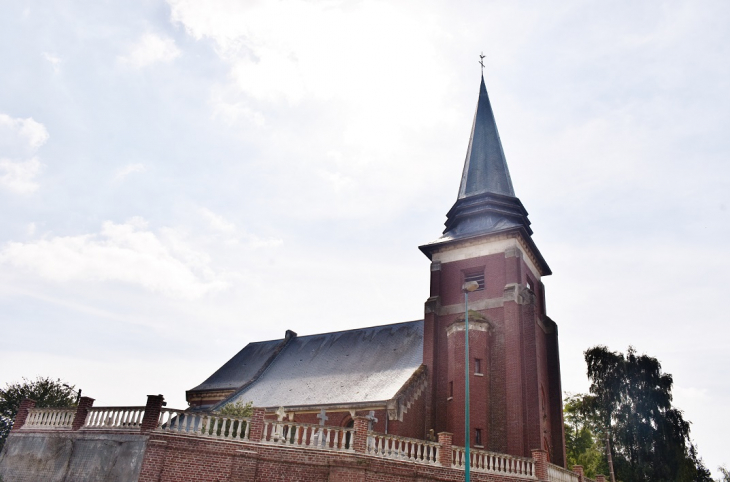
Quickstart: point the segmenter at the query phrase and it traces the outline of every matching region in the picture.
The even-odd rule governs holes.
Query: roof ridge
[[[329,335],[339,333],[358,331],[366,330],[376,328],[405,324],[420,322],[425,321],[422,319],[413,320],[393,323],[389,323],[364,327],[340,330],[328,332],[316,333],[301,336],[297,335],[296,338],[300,339],[323,335]],[[271,340],[268,340],[256,342],[251,343],[264,343],[278,341],[283,339],[275,339]]]
[[[227,397],[211,407],[212,412],[225,405],[232,399],[249,387],[265,374],[266,371],[273,365],[275,361],[293,339],[297,338],[297,334],[291,330],[287,330],[284,338],[274,350],[273,352],[262,366],[251,378],[236,389]]]

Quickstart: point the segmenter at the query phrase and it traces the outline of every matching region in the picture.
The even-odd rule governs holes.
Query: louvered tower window
[[[464,283],[466,283],[474,281],[478,283],[478,287],[476,291],[480,291],[485,289],[485,279],[484,272],[479,272],[481,273],[465,274]]]

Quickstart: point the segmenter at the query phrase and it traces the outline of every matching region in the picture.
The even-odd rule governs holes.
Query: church
[[[300,337],[289,329],[282,339],[250,343],[202,383],[185,393],[191,410],[216,410],[236,401],[266,408],[268,417],[325,425],[352,426],[355,415],[369,416],[372,431],[427,440],[442,432],[453,433],[453,445],[465,445],[465,345],[469,346],[470,446],[494,452],[529,457],[532,449],[543,449],[553,464],[565,466],[565,451],[557,325],[546,315],[543,278],[552,272],[533,240],[528,213],[515,194],[483,76],[456,201],[446,215],[445,229],[439,238],[418,247],[430,261],[430,292],[425,302],[424,319]],[[467,336],[464,286],[470,285]]]

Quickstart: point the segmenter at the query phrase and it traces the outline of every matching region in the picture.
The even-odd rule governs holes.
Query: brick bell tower
[[[425,305],[423,363],[427,366],[430,388],[426,396],[426,430],[452,432],[455,445],[464,445],[465,360],[464,282],[476,281],[480,287],[469,295],[470,395],[471,447],[520,456],[530,456],[531,449],[545,449],[552,463],[565,465],[565,455],[557,325],[546,315],[543,277],[552,273],[531,237],[532,232],[525,208],[515,195],[483,76],[457,200],[447,215],[446,228],[440,238],[419,248],[431,261],[430,296]]]

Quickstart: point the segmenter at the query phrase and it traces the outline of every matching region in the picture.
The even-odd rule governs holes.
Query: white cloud
[[[120,225],[109,221],[103,223],[100,233],[71,236],[60,236],[23,243],[15,242],[7,243],[0,251],[0,263],[30,270],[45,279],[58,282],[93,282],[118,281],[140,286],[147,290],[172,297],[193,299],[227,288],[227,283],[209,267],[210,261],[208,255],[195,250],[171,229],[164,230],[158,235],[147,229],[147,224],[142,218],[134,218]]]
[[[283,240],[278,238],[262,238],[253,234],[243,232],[236,227],[235,224],[229,221],[222,216],[206,208],[199,208],[198,211],[206,220],[211,229],[225,235],[225,243],[231,245],[243,245],[250,248],[263,248],[279,246],[283,244]]]
[[[406,72],[419,73],[419,77],[444,80],[448,75],[438,69],[438,62],[423,62],[418,52],[427,50],[432,57],[441,54],[434,43],[446,36],[432,16],[420,14],[409,6],[377,1],[355,4],[332,2],[321,3],[298,0],[287,2],[236,3],[223,0],[206,1],[170,0],[173,20],[183,25],[189,34],[199,39],[206,37],[215,40],[220,56],[229,63],[234,84],[255,99],[273,101],[286,100],[295,103],[312,96],[322,99],[343,99],[366,107],[373,104],[378,108],[389,105],[394,93],[406,88],[410,90],[423,88],[409,75],[395,75]],[[379,97],[373,94],[380,91],[387,95]],[[360,91],[370,95],[352,95]]]
[[[402,198],[423,190],[429,173],[422,166],[443,159],[437,151],[448,143],[433,146],[423,142],[433,131],[450,132],[454,125],[453,82],[457,72],[443,68],[451,35],[439,23],[438,16],[416,7],[414,2],[314,2],[294,0],[285,4],[273,2],[246,3],[215,0],[204,2],[189,0],[169,0],[172,18],[196,39],[210,39],[229,74],[212,87],[209,99],[215,117],[244,124],[244,132],[270,161],[263,169],[280,180],[277,189],[299,193],[303,201],[293,215],[300,217],[360,217],[374,211],[374,204],[386,206],[392,215],[407,207]],[[332,192],[348,193],[333,205],[329,196]],[[346,163],[323,154],[335,150]],[[366,188],[376,186],[378,197],[370,196]],[[466,124],[458,132],[461,139],[469,132]],[[475,76],[473,94],[479,86]],[[403,184],[404,175],[413,181]],[[475,100],[470,97],[470,112]],[[392,175],[381,175],[388,169]]]
[[[146,167],[143,163],[133,163],[124,166],[120,168],[115,172],[114,177],[115,181],[121,181],[125,179],[129,175],[133,173],[140,173],[148,171]]]
[[[709,399],[708,391],[706,388],[688,387],[683,387],[675,384],[673,388],[673,394],[677,400],[686,401],[703,401]],[[680,402],[678,405],[679,406],[683,405]]]
[[[13,118],[5,114],[0,114],[0,186],[10,191],[21,194],[28,194],[37,190],[39,186],[35,180],[37,176],[43,169],[43,165],[34,155],[39,148],[48,140],[49,135],[44,125],[31,118]]]
[[[252,234],[245,234],[242,236],[247,246],[253,248],[268,248],[275,247],[283,245],[283,240],[278,238],[262,238]]]
[[[36,121],[32,118],[13,118],[5,114],[0,114],[0,156],[5,157],[19,157],[33,153],[39,148],[48,140],[49,136],[48,132],[44,125]]]
[[[44,59],[50,63],[53,69],[54,73],[58,73],[60,70],[61,59],[58,57],[47,52],[44,52],[43,55]]]
[[[208,209],[204,208],[199,208],[199,211],[208,222],[209,226],[213,229],[220,232],[225,233],[233,233],[237,230],[234,224],[228,221],[222,216],[213,212]]]
[[[332,187],[335,192],[340,192],[350,188],[355,184],[353,179],[338,172],[332,172],[323,170],[318,174],[324,179],[331,184]]]
[[[42,171],[43,165],[35,158],[25,161],[19,161],[15,162],[8,159],[0,159],[0,185],[13,192],[21,194],[29,194],[36,191],[39,186],[35,181],[36,176]]]
[[[135,68],[142,68],[158,62],[170,62],[180,56],[180,52],[173,39],[157,35],[150,33],[146,33],[133,45],[127,55],[120,57],[120,61]]]

